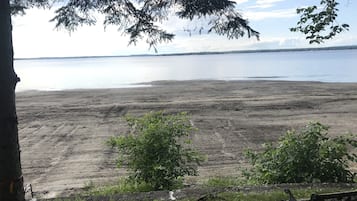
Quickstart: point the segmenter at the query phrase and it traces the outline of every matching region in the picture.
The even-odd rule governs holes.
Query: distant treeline
[[[308,51],[313,51],[334,50],[346,50],[357,49],[357,45],[352,45],[350,46],[334,46],[330,47],[308,48],[301,48],[279,49],[271,49],[249,50],[241,50],[227,51],[197,52],[181,53],[159,54],[140,54],[136,55],[114,56],[86,56],[64,57],[49,57],[27,58],[15,58],[15,60],[28,60],[49,59],[73,59],[94,58],[106,58],[127,57],[135,57],[156,56],[175,56],[196,55],[201,55],[222,54],[228,54],[249,53],[257,53],[278,52],[287,52]]]
[[[305,51],[313,51],[332,50],[342,50],[357,49],[357,45],[353,45],[349,46],[333,46],[329,47],[309,48],[300,48],[280,49],[270,49],[250,50],[239,50],[227,51],[207,52],[197,52],[187,53],[167,54],[160,54],[157,56],[170,56],[189,55],[199,55],[220,54],[249,53],[255,53],[274,52],[286,52]],[[146,55],[142,55],[140,56],[144,56]]]

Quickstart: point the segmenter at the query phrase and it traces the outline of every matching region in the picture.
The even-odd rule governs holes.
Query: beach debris
[[[32,185],[30,184],[26,184],[24,188],[25,195],[26,193],[30,193],[32,200],[34,198],[33,193]]]
[[[174,196],[174,192],[173,191],[169,191],[169,200],[176,200],[176,198]]]

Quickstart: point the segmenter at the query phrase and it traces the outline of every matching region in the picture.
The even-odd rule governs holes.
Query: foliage
[[[233,177],[212,177],[208,179],[207,182],[204,183],[205,186],[210,187],[229,187],[242,186],[247,184],[245,180],[241,178]]]
[[[259,192],[241,193],[229,192],[223,193],[219,196],[221,196],[227,200],[232,201],[242,201],[240,200],[249,201],[268,201],[287,200],[288,198],[288,196],[282,192],[280,189],[279,191]]]
[[[10,0],[12,10],[12,14],[24,14],[27,8],[36,7],[41,7],[48,8],[54,5],[57,7],[56,14],[51,21],[55,21],[57,29],[63,27],[70,31],[74,31],[78,27],[82,25],[93,25],[97,23],[96,15],[100,14],[104,15],[104,26],[115,25],[125,34],[130,36],[129,44],[134,44],[143,39],[152,47],[161,42],[169,42],[174,38],[174,34],[167,32],[160,28],[159,24],[170,17],[175,15],[182,19],[188,19],[190,20],[204,18],[208,21],[208,33],[214,32],[219,35],[224,35],[231,39],[242,37],[247,34],[249,37],[254,36],[259,38],[259,33],[250,27],[248,21],[241,16],[235,8],[236,2],[228,0],[174,0],[122,0],[114,1],[92,0]]]
[[[90,0],[10,0],[12,15],[25,14],[26,9],[34,7],[50,8],[55,5],[57,9],[55,15],[51,21],[55,22],[57,28],[64,28],[70,31],[74,31],[78,27],[84,25],[93,25],[97,23],[96,15],[100,14],[104,15],[103,26],[116,25],[120,31],[130,36],[129,44],[135,44],[140,40],[145,39],[149,46],[155,48],[158,43],[171,41],[175,35],[164,30],[160,27],[161,23],[175,15],[182,19],[204,19],[207,23],[207,33],[215,33],[219,35],[223,35],[230,39],[237,39],[246,35],[249,37],[253,36],[259,39],[259,32],[250,27],[248,20],[243,18],[236,8],[236,2],[229,0],[178,0],[174,1],[170,0],[120,0],[116,1]],[[337,23],[338,9],[337,7],[339,3],[335,0],[321,0],[319,6],[314,5],[304,8],[298,8],[296,13],[300,14],[300,19],[297,23],[296,27],[289,29],[294,32],[302,32],[310,43],[320,43],[332,38],[343,31],[349,29],[349,24],[344,24],[340,25]],[[200,34],[204,28],[196,28]],[[191,33],[192,30],[187,30]]]
[[[310,123],[305,129],[298,133],[295,131],[288,131],[278,142],[276,147],[271,144],[267,144],[264,151],[258,153],[254,153],[249,150],[246,155],[253,166],[251,170],[246,172],[245,175],[252,183],[266,183],[270,184],[279,183],[325,182],[354,182],[355,173],[351,172],[348,168],[349,162],[357,162],[357,154],[350,154],[348,148],[357,148],[357,139],[343,136],[335,138],[330,138],[326,135],[329,128],[319,123]]]
[[[52,200],[54,201],[86,201],[86,199],[81,197],[77,195],[78,196],[67,198],[56,198]],[[37,199],[33,199],[31,200],[35,200]]]
[[[140,117],[125,117],[131,130],[127,136],[112,137],[109,142],[110,145],[117,148],[121,154],[118,163],[120,166],[124,161],[132,172],[130,178],[139,183],[144,182],[151,185],[155,190],[164,189],[171,190],[180,178],[186,175],[198,175],[197,167],[203,160],[202,156],[192,148],[190,146],[189,135],[194,130],[186,114],[182,113],[175,115],[167,115],[162,112],[152,112]]]
[[[11,14],[14,15],[23,15],[25,14],[25,10],[30,8],[37,7],[46,8],[50,8],[51,6],[54,2],[54,0],[10,0],[10,4]]]
[[[315,43],[319,44],[327,40],[332,38],[343,31],[349,29],[349,24],[344,24],[340,25],[336,23],[337,14],[339,10],[337,7],[339,3],[334,0],[321,0],[320,6],[311,6],[304,8],[297,8],[297,14],[300,14],[300,19],[297,23],[297,26],[293,28],[290,28],[291,31],[296,32],[301,32],[306,35],[306,39],[309,40],[309,44]]]
[[[231,201],[270,201],[285,200],[289,200],[289,196],[285,193],[284,193],[282,189],[277,189],[268,191],[260,192],[250,192],[246,193],[240,192],[225,192],[218,195],[228,200]],[[313,187],[314,188],[295,189],[291,190],[295,198],[299,200],[301,199],[306,200],[310,200],[306,198],[310,198],[312,194],[322,194],[329,193],[344,192],[354,190],[356,189],[350,188],[328,188],[330,187],[325,188],[321,188]]]
[[[98,196],[106,196],[118,194],[123,193],[143,192],[147,192],[155,190],[148,184],[144,183],[138,183],[134,181],[127,178],[123,179],[120,179],[117,183],[108,185],[100,186],[91,185],[85,188],[85,195]]]

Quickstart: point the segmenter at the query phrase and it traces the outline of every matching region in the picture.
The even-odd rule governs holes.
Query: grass
[[[111,196],[117,194],[129,193],[138,192],[148,192],[153,190],[152,187],[145,183],[140,184],[134,183],[127,179],[120,179],[116,184],[96,187],[93,183],[88,183],[85,189],[85,192],[80,196],[74,197],[70,199],[57,199],[54,201],[86,201],[82,196]],[[217,197],[213,196],[213,197],[207,199],[207,201],[223,200],[236,201],[269,201],[288,200],[288,195],[284,193],[282,188],[274,188],[270,190],[249,190],[249,192],[225,192],[217,194]],[[357,190],[356,186],[355,188],[340,187],[312,187],[300,188],[291,186],[291,190],[296,199],[305,199],[309,200],[311,194],[319,194],[348,191]],[[247,184],[239,178],[229,177],[212,177],[205,182],[202,186],[202,188],[217,188],[232,187],[243,186]],[[198,198],[185,198],[183,199],[178,199],[181,201],[196,201]]]
[[[240,178],[234,177],[210,177],[203,185],[203,186],[210,187],[227,187],[242,186],[247,185],[247,182],[244,180]]]
[[[219,194],[219,196],[226,199],[226,200],[235,201],[241,200],[248,201],[271,201],[286,200],[288,197],[284,194],[280,192],[276,191],[272,191],[274,192],[255,193],[236,193],[228,192]]]
[[[274,191],[264,192],[252,192],[248,193],[236,192],[227,192],[219,194],[219,197],[221,197],[227,200],[234,201],[242,201],[240,200],[249,201],[269,201],[288,200],[289,198],[290,197],[281,190],[272,190]],[[313,188],[309,189],[297,189],[291,190],[293,194],[296,199],[304,199],[309,200],[312,194],[320,194],[337,192],[341,192],[346,191],[346,189],[330,188],[321,189],[317,188]],[[351,190],[353,189],[349,189],[347,190]]]
[[[126,179],[120,179],[116,184],[100,186],[98,187],[94,185],[92,184],[94,183],[89,183],[85,189],[85,191],[84,195],[91,195],[95,196],[102,195],[113,195],[123,193],[144,192],[154,191],[153,190],[153,188],[149,185],[145,183],[136,183],[132,182],[128,179],[124,178]]]
[[[218,194],[217,197],[213,198],[207,199],[207,201],[212,201],[219,200],[219,198],[231,201],[270,201],[287,200],[290,198],[280,189],[276,190],[261,192],[250,192],[246,193],[240,192],[226,192]],[[321,189],[317,188],[313,188],[309,189],[293,189],[292,192],[297,199],[309,199],[311,195],[315,193],[319,194],[336,192],[340,192],[350,190],[357,190],[355,189],[328,188]],[[85,201],[84,198],[77,197],[73,199],[57,199],[54,201]],[[103,190],[90,195],[96,196],[94,195],[105,195],[110,196],[104,193],[108,193],[111,195],[114,191]],[[198,198],[183,198],[185,199],[180,199],[180,201],[196,201]]]
[[[220,198],[224,198],[225,200],[236,201],[240,200],[249,201],[268,201],[287,200],[289,199],[288,195],[283,192],[283,189],[272,189],[274,190],[259,192],[226,192],[216,195]],[[356,188],[347,188],[339,187],[341,188],[331,187],[326,187],[322,188],[316,187],[307,187],[309,188],[291,189],[291,190],[296,199],[309,199],[312,194],[319,194],[339,192],[350,191],[357,190]],[[212,177],[206,181],[203,185],[207,187],[216,188],[243,186],[247,185],[246,181],[241,178],[229,177]],[[211,200],[213,201],[215,199],[208,199],[208,201]]]
[[[52,200],[54,201],[86,201],[85,197],[96,196],[108,196],[110,201],[111,200],[112,200],[111,196],[117,194],[129,193],[142,192],[148,192],[153,191],[152,187],[150,185],[143,183],[140,184],[131,182],[129,179],[125,178],[121,179],[115,184],[100,186],[95,186],[93,182],[88,182],[84,188],[84,192],[81,194],[74,197],[66,198],[60,198]]]
[[[84,201],[86,200],[78,196],[74,197],[76,198],[59,198],[53,200],[55,201]]]
[[[84,189],[85,190],[84,195],[97,196],[105,196],[119,194],[125,193],[146,192],[154,191],[154,187],[153,187],[149,184],[142,182],[143,183],[138,183],[134,182],[128,178],[121,178],[123,179],[119,179],[117,183],[109,185],[99,186],[95,186],[92,182],[88,183]],[[177,179],[174,184],[173,186],[173,190],[183,188],[183,180],[181,179]]]

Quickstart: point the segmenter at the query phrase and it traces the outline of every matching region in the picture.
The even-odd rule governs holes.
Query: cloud
[[[252,8],[269,8],[274,7],[276,3],[281,2],[286,0],[257,0],[256,3],[256,5],[249,7]]]
[[[213,35],[203,35],[201,36],[183,37],[179,37],[174,40],[172,44],[165,45],[161,45],[159,48],[160,54],[164,49],[164,53],[165,52],[170,49],[179,52],[203,52],[226,51],[245,50],[268,49],[280,48],[289,47],[295,47],[302,43],[300,41],[304,42],[303,40],[292,38],[281,38],[277,37],[273,38],[263,38],[259,41],[253,38],[249,39],[245,38],[241,38],[237,40],[229,40],[224,37],[217,37]]]
[[[237,5],[245,3],[249,1],[250,0],[232,0],[237,3]]]
[[[153,54],[154,50],[149,50],[149,46],[143,41],[139,42],[136,46],[128,46],[128,37],[122,35],[120,31],[118,33],[116,26],[110,26],[105,31],[99,18],[98,25],[89,27],[87,26],[81,27],[76,31],[71,34],[64,30],[58,31],[54,30],[55,24],[47,21],[54,16],[53,10],[34,9],[30,9],[25,17],[13,17],[13,23],[14,27],[13,34],[15,53],[15,57],[36,57],[98,55],[117,55],[140,54]],[[191,21],[183,21],[177,17],[170,17],[170,20],[162,24],[162,28],[177,35],[171,43],[158,45],[159,53],[171,53],[205,51],[221,51],[268,48],[301,47],[309,46],[303,35],[288,32],[288,27],[296,23],[293,17],[297,17],[295,8],[280,9],[280,8],[263,10],[257,9],[247,9],[243,8],[242,14],[252,22],[252,26],[262,33],[261,41],[256,41],[253,37],[252,39],[242,38],[238,40],[228,40],[224,36],[206,35],[204,31],[201,35],[193,34],[189,38],[189,33],[182,31],[185,29],[199,27],[206,24],[205,19]],[[341,45],[356,44],[357,38],[355,30],[351,28],[350,32],[343,33],[332,40],[324,43],[329,46],[336,45]],[[246,2],[245,6],[249,6],[258,2],[262,5],[264,1],[234,0],[242,4]],[[277,3],[277,0],[271,0],[264,3]],[[263,20],[267,19],[286,19],[288,20]],[[286,6],[293,7],[293,5],[284,5]],[[297,36],[302,38],[293,38]]]
[[[249,11],[243,12],[244,16],[248,18],[251,21],[256,21],[268,19],[277,18],[287,18],[296,17],[296,9],[294,8],[290,8],[292,9],[283,9],[267,11]]]
[[[261,42],[253,44],[248,45],[246,48],[249,49],[288,49],[295,48],[306,47],[307,44],[303,37],[267,37],[269,38],[262,39]]]
[[[28,57],[79,56],[110,55],[119,54],[131,54],[135,53],[140,54],[148,52],[148,46],[145,42],[141,42],[134,46],[128,46],[128,36],[123,36],[121,32],[117,31],[117,27],[108,27],[105,31],[99,19],[97,26],[84,26],[71,33],[65,30],[55,30],[55,23],[51,23],[47,22],[54,16],[53,10],[33,9],[29,9],[25,17],[14,17],[13,20],[14,27],[13,32],[14,52],[16,58]]]

